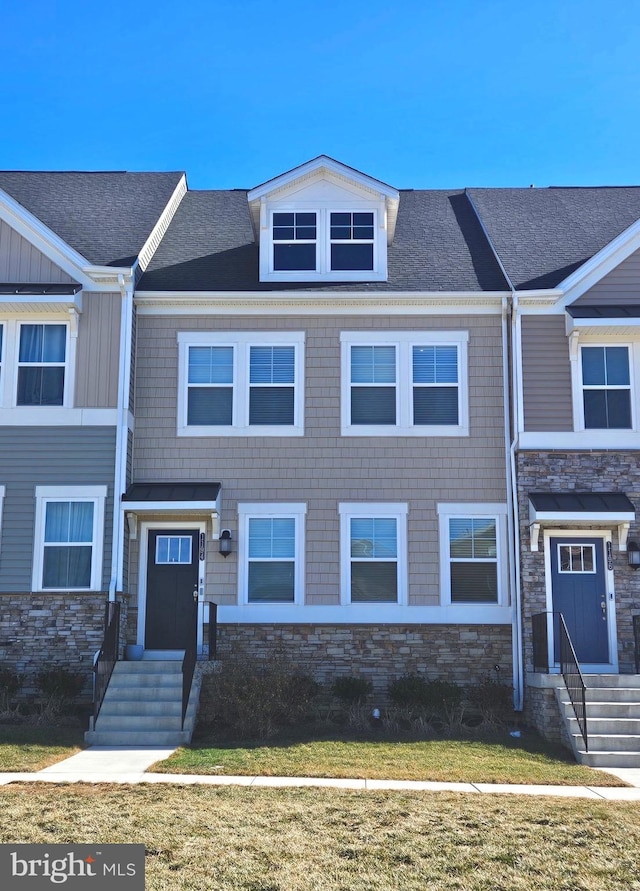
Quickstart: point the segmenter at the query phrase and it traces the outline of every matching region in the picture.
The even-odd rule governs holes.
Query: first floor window
[[[504,568],[501,561],[502,542],[505,535],[506,511],[503,505],[446,505],[439,505],[442,564],[441,569],[441,582],[444,602],[454,604],[498,604],[504,600],[503,592],[505,583],[503,576]]]
[[[304,517],[307,506],[299,504],[270,505],[266,504],[239,505],[242,532],[240,558],[240,582],[244,592],[244,601],[249,604],[272,603],[296,603],[302,599],[304,551]]]
[[[343,531],[343,601],[354,603],[398,603],[402,600],[405,585],[406,519],[406,505],[389,505],[345,504],[340,507]]]
[[[62,406],[64,401],[64,392],[67,326],[63,324],[21,324],[20,329],[18,375],[17,392],[17,405],[26,406]]]
[[[584,346],[581,351],[582,365],[583,403],[585,429],[632,429],[629,351],[628,346]]]
[[[106,487],[36,487],[36,544],[34,564],[34,590],[95,590],[101,587],[102,538],[104,521],[104,503],[106,495]]]

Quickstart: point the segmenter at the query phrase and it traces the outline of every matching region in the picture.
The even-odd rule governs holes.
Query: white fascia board
[[[301,623],[350,625],[361,624],[371,625],[392,624],[412,625],[417,624],[462,625],[511,625],[513,618],[512,608],[490,604],[486,605],[418,606],[376,603],[348,604],[331,606],[323,605],[282,604],[268,604],[218,605],[218,623],[294,624]]]
[[[545,525],[562,523],[581,524],[579,523],[590,524],[596,523],[617,524],[635,522],[635,512],[611,512],[595,511],[591,512],[575,511],[537,511],[529,501],[529,508],[530,522]]]
[[[519,433],[519,451],[550,451],[557,450],[578,452],[582,451],[603,450],[618,452],[628,450],[640,450],[640,432],[628,430],[611,429],[613,430],[592,430],[553,432],[535,431]]]
[[[586,333],[593,331],[600,335],[610,334],[636,336],[640,329],[640,317],[608,318],[574,318],[567,314],[566,317],[566,334],[569,335],[575,331],[583,331]]]
[[[340,163],[326,156],[322,155],[259,185],[248,192],[247,198],[250,203],[272,194],[313,173],[326,171],[363,187],[385,195],[385,197],[396,201],[399,200],[399,192],[394,188],[376,179]]]
[[[138,254],[138,259],[137,264],[144,271],[148,266],[170,224],[181,201],[187,191],[186,176],[187,175],[183,174],[159,218]]]
[[[152,513],[156,514],[161,513],[165,514],[204,513],[210,514],[219,512],[219,498],[214,501],[162,501],[158,502],[148,501],[135,502],[131,501],[121,501],[121,510],[127,513]]]
[[[564,293],[561,303],[563,307],[575,301],[633,253],[640,248],[640,219],[625,230],[563,281],[558,286]]]
[[[85,271],[91,265],[87,259],[70,246],[61,238],[21,205],[7,193],[0,189],[0,217],[10,226],[64,271],[82,285],[86,286],[91,284]]]

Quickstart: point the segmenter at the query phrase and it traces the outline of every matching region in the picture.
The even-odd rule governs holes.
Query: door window
[[[156,539],[156,557],[155,561],[157,565],[170,564],[191,564],[192,560],[192,537],[189,535],[158,535]]]
[[[595,546],[591,544],[558,544],[558,565],[560,573],[595,573]]]

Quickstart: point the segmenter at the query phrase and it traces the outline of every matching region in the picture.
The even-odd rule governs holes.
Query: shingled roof
[[[0,171],[0,188],[36,217],[93,265],[128,266],[132,265],[170,199],[183,174],[179,172],[164,173],[94,172],[54,172]]]
[[[522,189],[469,189],[468,193],[483,222],[490,239],[515,289],[542,289],[555,287],[632,224],[640,218],[640,187],[610,187],[560,188]]]
[[[163,240],[139,284],[139,291],[228,291],[309,291],[336,290],[377,292],[400,291],[504,291],[507,285],[474,212],[464,193],[460,191],[402,191],[394,240],[388,249],[388,282],[310,283],[260,283],[258,272],[258,248],[254,239],[247,200],[247,191],[190,191],[184,197]]]

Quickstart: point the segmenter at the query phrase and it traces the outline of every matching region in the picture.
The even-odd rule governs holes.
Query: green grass
[[[19,784],[0,788],[0,843],[144,843],[146,847],[146,891],[426,891],[624,891],[639,891],[640,811],[637,804],[512,796],[353,792],[342,790],[286,790],[161,786],[50,786]]]
[[[196,739],[190,747],[180,749],[168,759],[153,766],[154,772],[192,774],[251,775],[417,780],[525,784],[589,785],[615,786],[623,784],[614,777],[576,764],[570,754],[563,748],[551,746],[534,735],[515,740],[505,734],[501,741],[434,740],[422,741],[361,739],[353,737],[290,739],[251,743],[218,742],[209,738]]]
[[[0,725],[0,772],[20,772],[37,771],[72,755],[84,748],[83,731],[77,727],[55,726],[33,726],[24,724],[12,725]]]

